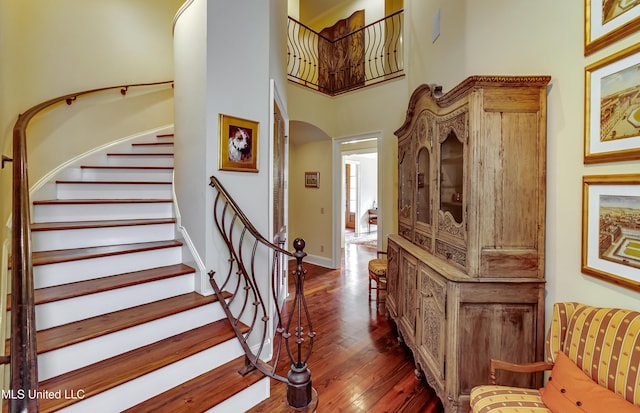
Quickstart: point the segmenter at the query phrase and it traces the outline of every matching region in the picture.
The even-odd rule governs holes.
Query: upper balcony
[[[403,47],[403,30],[404,10],[395,13],[363,27],[359,22],[364,20],[355,13],[350,18],[339,21],[336,25],[319,33],[289,16],[288,25],[288,80],[332,96],[399,77],[404,76]]]

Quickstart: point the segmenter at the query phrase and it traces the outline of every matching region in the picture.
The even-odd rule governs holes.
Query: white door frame
[[[278,91],[275,81],[271,78],[270,82],[269,117],[269,169],[269,191],[268,214],[268,238],[272,243],[276,234],[273,229],[274,217],[274,188],[273,169],[275,162],[273,155],[273,151],[275,139],[274,132],[275,121],[274,117],[275,105],[277,105],[283,118],[285,139],[284,158],[284,211],[285,238],[288,242],[288,202],[289,148],[289,120],[285,103]],[[276,292],[279,299],[278,305],[281,309],[289,293],[288,288],[288,269],[287,271],[288,260],[283,256],[280,265],[281,271],[280,278],[280,285],[274,286],[279,290]],[[272,299],[273,295],[268,293],[269,311],[271,317],[269,330],[273,335],[277,326],[273,321],[277,319],[275,314],[276,306]],[[283,249],[287,249],[287,244],[285,244]],[[270,283],[269,288],[273,288]]]
[[[341,147],[342,143],[364,140],[376,139],[377,143],[378,157],[378,178],[377,199],[380,200],[380,193],[381,181],[380,177],[381,169],[381,157],[379,153],[382,135],[382,131],[375,131],[362,134],[342,137],[332,139],[332,211],[333,209],[332,218],[333,237],[332,248],[332,268],[340,268],[341,256],[340,252],[342,244],[344,230],[342,200],[342,183],[343,165]],[[378,201],[379,213],[378,211],[379,228],[382,228],[381,216],[383,215],[381,209],[382,203]],[[380,237],[378,237],[378,248],[380,245]]]

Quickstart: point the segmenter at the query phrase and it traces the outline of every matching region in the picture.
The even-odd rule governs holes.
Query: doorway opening
[[[344,195],[343,199],[344,211],[344,242],[367,246],[373,248],[377,248],[378,233],[377,216],[377,152],[374,147],[370,149],[346,152],[343,156],[344,170]]]
[[[378,175],[380,170],[379,165],[378,146],[382,137],[380,131],[360,135],[333,139],[333,217],[334,229],[333,256],[335,260],[339,260],[342,256],[341,252],[345,246],[347,201],[346,186],[346,165],[356,165],[354,175],[356,180],[355,205],[353,206],[354,218],[353,232],[349,234],[348,241],[354,242],[352,235],[364,238],[366,236],[369,240],[360,239],[356,242],[368,242],[372,247],[379,248],[380,242],[378,235],[383,224],[380,218],[382,212],[379,206],[380,182]],[[370,209],[376,211],[376,217],[375,222],[369,223]]]

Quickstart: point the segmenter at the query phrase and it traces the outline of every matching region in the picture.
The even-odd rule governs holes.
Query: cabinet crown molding
[[[551,76],[547,75],[516,76],[500,75],[475,75],[467,78],[449,91],[443,94],[442,91],[442,86],[434,84],[423,84],[417,87],[410,97],[406,114],[405,120],[401,127],[393,133],[397,136],[404,135],[411,124],[411,121],[414,116],[415,109],[420,99],[427,98],[431,98],[436,105],[441,108],[446,107],[463,96],[470,92],[470,90],[476,87],[545,87],[551,82]]]

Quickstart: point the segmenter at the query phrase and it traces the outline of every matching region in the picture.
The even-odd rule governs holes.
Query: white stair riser
[[[163,154],[168,153],[174,153],[174,145],[168,142],[157,141],[155,145],[134,145],[132,144],[130,152],[133,153],[159,153]]]
[[[225,401],[206,411],[208,413],[245,412],[270,397],[270,379],[266,377],[253,385],[237,393]]]
[[[139,184],[115,183],[94,184],[90,183],[63,183],[57,185],[57,198],[60,199],[170,199],[172,196],[172,185],[169,183],[158,183],[149,185]]]
[[[108,156],[106,165],[129,166],[173,166],[174,160],[172,155],[160,156],[161,155],[145,156],[127,156],[112,155]]]
[[[151,203],[133,203],[111,204],[58,204],[38,205],[34,206],[33,220],[38,223],[49,222],[56,222],[104,220],[139,219],[174,218],[173,205],[171,202],[153,202]]]
[[[79,248],[108,245],[124,244],[157,241],[170,240],[174,238],[175,224],[171,223],[164,224],[155,224],[109,227],[90,228],[67,230],[57,230],[35,231],[32,234],[32,247],[33,251],[40,251]]]
[[[147,283],[135,285],[124,288],[38,305],[36,307],[36,330],[41,330],[116,311],[187,293],[194,291],[194,273]]]
[[[103,336],[39,355],[38,360],[38,369],[39,381],[106,359],[181,333],[190,330],[223,318],[225,313],[217,302],[208,305],[196,308]],[[213,369],[211,361],[203,363]],[[231,340],[240,348],[238,340]]]
[[[87,398],[65,409],[60,410],[60,412],[69,413],[75,412],[82,413],[90,412],[95,413],[110,413],[123,410],[183,383],[231,360],[242,355],[242,350],[237,340],[230,340],[172,364],[95,396]]]
[[[119,169],[87,168],[83,168],[81,172],[81,179],[85,180],[108,181],[135,181],[158,182],[172,182],[173,170],[171,169]]]
[[[122,273],[138,271],[146,269],[177,264],[182,262],[182,254],[181,247],[174,247],[154,250],[103,257],[36,266],[33,268],[35,288],[41,288],[102,277]]]

